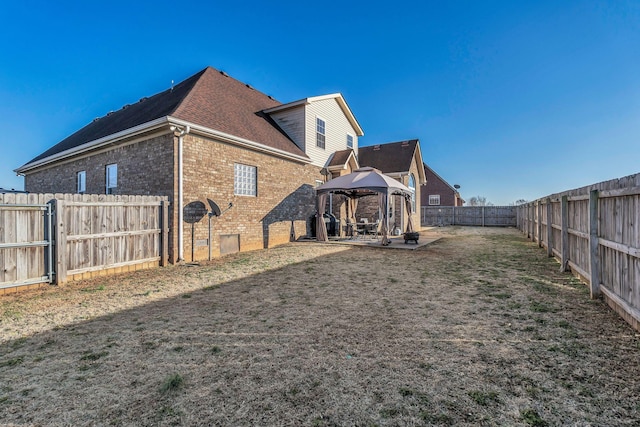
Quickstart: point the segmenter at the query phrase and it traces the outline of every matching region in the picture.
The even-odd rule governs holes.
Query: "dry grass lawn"
[[[640,419],[640,337],[600,301],[590,301],[587,288],[568,274],[559,272],[558,264],[514,229],[450,228],[438,230],[444,238],[415,252],[311,243],[295,243],[264,251],[239,254],[199,266],[179,266],[139,272],[0,298],[0,425],[289,425],[294,426],[373,425],[637,425]]]

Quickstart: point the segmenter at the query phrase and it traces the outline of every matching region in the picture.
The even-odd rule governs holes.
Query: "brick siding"
[[[240,250],[245,251],[265,248],[284,243],[310,233],[309,219],[315,212],[315,181],[322,178],[319,167],[307,165],[198,136],[188,135],[184,137],[184,204],[200,200],[208,206],[207,199],[213,200],[224,210],[231,201],[234,206],[222,215],[211,219],[212,233],[212,257],[220,256],[220,235],[240,235]],[[257,167],[257,196],[234,195],[234,163]],[[195,259],[208,259],[208,217],[204,218],[194,225]],[[184,252],[186,261],[191,260],[191,224],[184,224]]]
[[[118,165],[117,187],[112,194],[131,195],[147,195],[172,196],[173,178],[173,136],[165,134],[157,137],[127,145],[118,146],[112,149],[50,166],[25,175],[25,190],[34,193],[77,193],[76,173],[80,171],[86,171],[86,194],[106,194],[106,165],[114,163]]]
[[[207,198],[213,199],[223,210],[231,201],[234,207],[217,218],[212,218],[212,257],[220,256],[220,235],[240,234],[240,251],[255,250],[280,244],[310,233],[308,220],[315,212],[315,181],[322,178],[318,167],[307,165],[190,134],[183,139],[184,204],[200,200],[208,208]],[[178,239],[176,229],[178,214],[174,202],[178,198],[177,165],[177,138],[169,133],[40,169],[25,176],[25,189],[30,192],[49,193],[76,193],[76,172],[86,170],[86,194],[105,194],[106,165],[116,163],[118,167],[118,185],[113,194],[168,196],[171,203],[170,214],[170,261],[176,263]],[[258,193],[256,197],[234,195],[234,166],[236,162],[257,167]],[[208,259],[208,216],[194,225],[195,260]],[[191,224],[184,223],[184,256],[186,261],[191,261]]]

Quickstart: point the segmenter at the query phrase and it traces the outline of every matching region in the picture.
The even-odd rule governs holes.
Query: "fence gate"
[[[40,283],[51,283],[53,279],[52,209],[50,204],[2,204],[0,206],[0,289]]]

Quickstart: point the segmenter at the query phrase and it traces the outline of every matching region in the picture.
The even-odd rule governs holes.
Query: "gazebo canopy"
[[[381,193],[391,195],[401,195],[407,198],[411,197],[412,191],[407,187],[398,181],[383,174],[378,170],[371,167],[363,167],[349,174],[335,178],[316,188],[317,194],[330,193],[343,194],[351,198],[357,198],[372,195],[376,193]]]
[[[316,237],[318,241],[328,241],[326,226],[324,219],[325,207],[328,193],[343,194],[350,198],[353,205],[350,209],[352,218],[356,210],[357,198],[377,194],[381,212],[381,219],[382,226],[381,230],[382,238],[381,245],[386,246],[391,242],[388,238],[389,223],[388,208],[390,195],[399,195],[404,197],[407,209],[411,209],[410,205],[413,192],[407,187],[398,181],[383,174],[377,169],[370,167],[363,167],[351,173],[331,180],[316,188],[317,196]],[[407,223],[407,231],[414,231],[410,214]]]

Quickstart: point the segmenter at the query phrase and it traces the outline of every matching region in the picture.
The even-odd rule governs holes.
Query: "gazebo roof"
[[[371,195],[377,193],[382,193],[392,195],[401,195],[405,197],[409,197],[413,194],[411,190],[400,182],[390,177],[383,174],[377,169],[370,167],[363,167],[350,174],[344,175],[331,180],[316,188],[318,194],[333,192],[334,193],[347,195],[348,197],[355,198]]]

